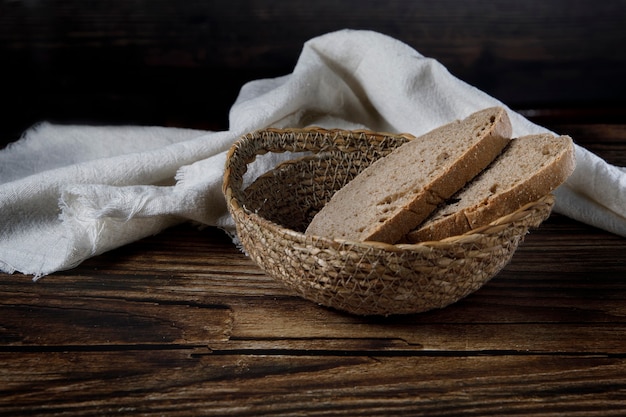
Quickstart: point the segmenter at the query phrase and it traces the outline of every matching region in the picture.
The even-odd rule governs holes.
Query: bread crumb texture
[[[448,203],[441,206],[418,228],[408,234],[406,240],[413,243],[429,240],[439,240],[443,238],[464,233],[478,227],[485,225],[534,201],[549,193],[562,184],[573,171],[575,163],[573,142],[569,136],[556,136],[549,134],[525,136],[512,140],[504,151],[492,164],[454,196]]]
[[[438,207],[493,161],[509,141],[511,126],[505,110],[501,108],[490,108],[475,113],[461,121],[455,121],[440,127],[399,147],[385,157],[376,161],[335,194],[313,219],[305,232],[309,234],[359,241],[374,240],[389,243],[395,243],[427,218],[430,213]]]

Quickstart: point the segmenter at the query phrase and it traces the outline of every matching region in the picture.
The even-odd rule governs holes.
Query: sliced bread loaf
[[[450,202],[436,211],[417,229],[407,235],[406,240],[411,243],[440,239],[461,234],[491,222],[504,215],[512,212],[548,194],[565,181],[575,167],[574,146],[570,137],[544,134],[527,136],[511,140],[504,152],[484,171],[452,198]]]
[[[477,112],[460,121],[455,121],[440,127],[403,145],[371,165],[337,192],[315,216],[305,232],[308,234],[360,241],[375,241],[394,243],[420,224],[444,201],[455,193],[493,161],[509,141],[511,133],[511,123],[504,108],[494,107]]]

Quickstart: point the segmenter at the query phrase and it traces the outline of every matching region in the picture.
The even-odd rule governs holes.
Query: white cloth
[[[451,75],[439,62],[423,56],[399,41],[374,32],[343,30],[312,39],[306,43],[292,74],[274,79],[258,80],[245,84],[231,109],[229,131],[212,132],[156,127],[61,126],[42,123],[27,131],[21,139],[0,152],[0,269],[10,273],[17,271],[37,277],[73,267],[90,257],[158,232],[178,222],[192,221],[233,231],[233,225],[226,209],[221,187],[226,151],[237,138],[247,132],[266,127],[299,127],[310,125],[422,134],[442,124],[464,117],[477,110],[502,103]],[[578,164],[574,175],[557,193],[556,211],[626,237],[626,174],[577,145]],[[514,136],[547,131],[509,109]],[[264,158],[255,169],[263,171],[272,160]]]

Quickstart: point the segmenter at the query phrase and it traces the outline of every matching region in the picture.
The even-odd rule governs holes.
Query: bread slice
[[[492,162],[510,140],[512,126],[504,108],[495,107],[479,111],[460,121],[455,121],[440,127],[399,147],[385,157],[376,161],[338,191],[314,217],[306,230],[307,234],[359,241],[374,241],[394,243],[400,239],[426,219],[428,215]]]
[[[574,144],[569,136],[556,136],[549,134],[526,136],[511,140],[509,145],[490,167],[478,176],[452,198],[454,202],[443,206],[432,214],[420,227],[407,235],[406,240],[411,243],[442,239],[446,237],[462,234],[475,228],[489,223],[504,215],[512,212],[548,194],[565,181],[573,171],[575,164]]]

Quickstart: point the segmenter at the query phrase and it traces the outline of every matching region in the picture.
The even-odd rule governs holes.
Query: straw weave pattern
[[[440,241],[390,245],[385,243],[344,241],[303,234],[312,218],[335,192],[373,162],[414,137],[409,136],[362,131],[311,129],[268,129],[244,135],[229,151],[224,178],[224,190],[229,210],[235,221],[239,238],[245,250],[266,273],[307,299],[326,306],[361,315],[382,315],[415,313],[443,307],[455,302],[480,288],[506,265],[530,228],[536,227],[549,216],[554,202],[553,196],[549,195],[485,226],[460,236],[451,237]],[[288,151],[308,153],[281,164],[258,178],[246,188],[242,190],[243,178],[248,166],[259,154]]]

